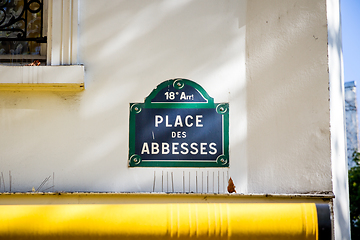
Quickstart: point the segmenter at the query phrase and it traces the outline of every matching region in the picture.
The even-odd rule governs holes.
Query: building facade
[[[354,152],[358,151],[359,147],[358,136],[358,127],[357,106],[356,89],[356,85],[354,81],[350,81],[352,82],[346,82],[345,85],[345,101],[346,121],[346,125],[347,147],[347,159],[349,168],[355,166],[355,163],[352,161]]]
[[[232,203],[327,203],[333,210],[333,232],[336,239],[349,239],[349,221],[344,115],[339,2],[335,0],[277,1],[250,1],[242,0],[220,1],[118,1],[48,0],[47,5],[47,66],[0,66],[0,73],[0,157],[1,187],[0,204],[137,203],[211,202]],[[229,105],[228,142],[228,167],[173,167],[133,167],[129,164],[131,139],[130,120],[132,103],[143,103],[157,86],[166,80],[179,78],[191,80],[203,88],[216,103],[225,103]],[[228,189],[230,177],[237,192],[230,194]]]

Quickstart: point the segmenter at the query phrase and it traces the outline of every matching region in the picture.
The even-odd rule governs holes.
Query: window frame
[[[48,0],[40,0],[42,4],[42,9],[40,9],[41,13],[41,21],[42,19],[41,28],[41,33],[39,38],[29,38],[25,35],[24,38],[16,39],[12,38],[10,39],[14,41],[27,42],[32,42],[32,41],[40,43],[41,48],[40,49],[39,55],[35,54],[35,55],[29,54],[31,55],[15,54],[14,55],[4,54],[5,55],[0,54],[0,61],[2,65],[10,66],[14,65],[19,66],[24,65],[30,63],[34,60],[38,60],[42,61],[46,63],[47,55],[47,45],[46,40],[47,42],[48,14]],[[19,17],[21,18],[26,16],[31,13],[29,9],[26,9]],[[11,59],[16,63],[24,60],[26,63],[16,64],[11,63]],[[26,20],[27,24],[30,24],[27,19]],[[26,3],[32,3],[27,0]],[[22,21],[20,19],[15,22]],[[25,25],[25,32],[27,25]]]
[[[48,11],[47,32],[47,66],[0,66],[0,91],[7,90],[39,90],[62,91],[80,91],[84,90],[84,66],[79,64],[78,51],[78,35],[79,13],[79,0],[43,0],[46,2]]]

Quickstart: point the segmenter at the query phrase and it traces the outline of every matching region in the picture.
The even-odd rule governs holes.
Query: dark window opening
[[[43,0],[0,0],[0,65],[27,65],[35,62],[39,62],[44,66],[46,62],[46,45],[47,39],[44,24],[47,21],[44,21],[45,11],[46,7]]]

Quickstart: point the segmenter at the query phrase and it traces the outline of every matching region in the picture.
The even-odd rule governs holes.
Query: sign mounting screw
[[[139,155],[134,154],[134,155],[130,157],[130,163],[132,166],[137,165],[139,165],[140,164],[142,159],[141,158]]]
[[[178,90],[182,89],[184,86],[185,85],[183,81],[179,79],[176,80],[172,83],[174,88]]]
[[[228,158],[226,156],[222,155],[217,158],[217,163],[221,166],[222,166],[228,163]]]
[[[228,111],[228,107],[227,104],[218,104],[216,108],[216,111],[220,114],[224,114]]]
[[[131,110],[135,112],[137,114],[141,112],[142,108],[140,106],[134,105],[131,107]]]

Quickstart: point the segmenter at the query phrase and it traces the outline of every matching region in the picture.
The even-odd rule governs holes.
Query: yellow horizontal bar
[[[186,239],[190,238],[205,239],[274,239],[278,240],[287,239],[297,240],[299,239],[318,240],[317,210],[314,203],[273,204],[203,203],[199,204],[189,203],[181,203],[179,204],[129,204],[107,205],[94,204],[82,205],[6,205],[0,206],[0,233],[1,239],[133,239]]]
[[[82,82],[81,84],[77,83],[35,83],[31,84],[23,83],[0,83],[0,91],[80,91],[84,90],[84,85]]]

